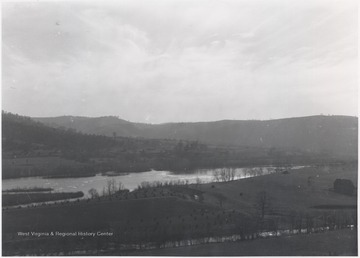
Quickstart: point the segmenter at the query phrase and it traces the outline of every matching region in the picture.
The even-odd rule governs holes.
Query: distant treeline
[[[2,178],[9,178],[35,176],[60,177],[69,177],[90,176],[107,171],[124,172],[140,172],[152,170],[191,171],[196,169],[207,168],[236,167],[269,165],[280,166],[286,164],[308,164],[338,162],[326,154],[305,153],[298,150],[285,150],[273,148],[266,148],[223,146],[209,146],[196,141],[188,141],[165,139],[150,139],[100,136],[83,134],[70,129],[52,128],[35,121],[28,117],[21,116],[2,111],[2,129],[3,165]],[[21,163],[25,158],[26,162]]]
[[[108,137],[82,134],[70,129],[61,129],[48,127],[38,122],[33,121],[31,118],[2,111],[3,150],[16,150],[21,149],[25,151],[30,151],[36,149],[58,149],[64,151],[72,150],[80,153],[85,152],[91,152],[94,150],[113,147],[117,143]]]

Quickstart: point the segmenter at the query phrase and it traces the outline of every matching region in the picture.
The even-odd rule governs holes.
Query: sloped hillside
[[[49,127],[41,123],[33,121],[31,118],[4,112],[2,114],[2,144],[4,151],[15,149],[25,149],[23,150],[40,149],[75,150],[90,150],[102,148],[108,148],[117,144],[111,138],[97,135],[84,135],[86,134],[76,132],[70,129],[62,129]]]
[[[82,132],[95,134],[112,136],[114,133],[119,136],[130,137],[159,138],[191,140],[196,140],[210,144],[235,145],[266,148],[281,148],[293,150],[299,150],[312,153],[321,152],[331,155],[357,157],[358,121],[357,117],[341,116],[317,116],[293,118],[263,121],[249,120],[227,120],[212,122],[182,123],[171,123],[151,125],[152,124],[133,123],[114,117],[106,117],[92,118],[64,116],[66,117],[42,118],[33,118],[52,127],[62,127],[75,129]]]

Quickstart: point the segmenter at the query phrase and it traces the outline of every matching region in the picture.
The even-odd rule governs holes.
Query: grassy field
[[[279,173],[223,183],[197,184],[186,186],[170,186],[155,188],[145,188],[129,193],[85,200],[73,203],[66,203],[29,208],[3,210],[3,248],[4,254],[12,255],[56,253],[60,251],[69,252],[73,250],[108,250],[120,244],[143,243],[151,242],[160,244],[166,241],[174,241],[184,239],[193,239],[210,236],[224,236],[234,234],[246,235],[263,230],[277,230],[282,228],[328,226],[335,229],[343,225],[355,224],[354,217],[357,203],[356,196],[347,196],[330,191],[336,178],[347,178],[357,183],[357,168],[353,166],[323,166],[289,171],[289,174]],[[100,231],[112,231],[113,236],[106,238],[62,238],[19,236],[16,232],[49,232]],[[297,236],[299,238],[291,238],[294,246],[298,240],[300,246],[307,241],[316,241],[325,246],[323,251],[343,252],[342,243],[332,245],[333,249],[326,249],[333,236],[331,232],[325,234],[312,234]],[[263,219],[259,215],[259,211],[256,205],[258,192],[266,192],[269,199],[269,206]],[[277,239],[264,239],[250,242],[268,245],[272,248],[281,243],[287,246],[291,246],[284,237],[285,240],[272,244]],[[281,255],[304,254],[301,248],[285,249]],[[308,254],[318,255],[318,249],[314,246],[308,245]],[[325,210],[312,208],[321,205],[335,209]],[[248,247],[249,252],[255,252],[255,245]],[[219,250],[217,254],[222,254],[223,247],[214,247]],[[291,215],[295,211],[294,224]],[[225,242],[214,246],[226,246]]]
[[[76,203],[28,208],[3,210],[3,250],[8,254],[16,254],[17,250],[21,250],[25,253],[35,253],[38,247],[43,246],[44,241],[47,242],[44,252],[58,252],[62,250],[69,250],[80,247],[75,244],[82,241],[81,237],[71,239],[65,246],[60,244],[64,240],[60,238],[42,238],[18,236],[16,232],[43,232],[106,231],[115,233],[110,239],[99,238],[89,239],[86,243],[80,244],[86,246],[85,250],[97,248],[97,241],[104,245],[119,243],[160,242],[167,239],[182,238],[195,238],[207,233],[205,225],[209,222],[200,218],[209,214],[224,221],[228,214],[215,207],[193,201],[184,200],[177,197],[164,197],[162,198],[152,198],[133,200],[103,200],[81,201]],[[232,226],[218,223],[217,228],[225,234]],[[186,236],[179,234],[187,234]]]
[[[104,225],[108,227],[116,225],[129,228],[138,226],[143,222],[147,224],[155,225],[159,221],[179,216],[187,216],[193,213],[199,212],[200,209],[211,209],[219,210],[214,208],[194,202],[181,200],[175,197],[165,197],[163,198],[157,198],[133,200],[125,200],[99,201],[95,200],[90,202],[82,201],[78,203],[48,206],[44,207],[8,210],[3,212],[3,232],[12,232],[34,230],[42,231],[71,230],[83,230],[100,229]],[[34,228],[35,221],[42,221]]]
[[[312,167],[295,170],[290,170],[289,174],[278,173],[228,182],[204,184],[192,187],[203,192],[204,202],[220,206],[221,199],[223,208],[240,210],[252,214],[256,212],[254,204],[257,202],[257,196],[259,192],[265,191],[269,199],[270,206],[273,211],[279,213],[290,210],[297,211],[313,211],[311,207],[319,205],[357,205],[357,200],[356,196],[348,196],[336,193],[332,191],[334,181],[338,178],[342,178],[351,179],[354,184],[357,185],[357,167],[353,166],[325,166],[321,167]]]
[[[142,256],[284,256],[327,256],[331,255],[352,256],[357,256],[357,230],[344,229],[344,230],[333,231],[322,233],[307,235],[298,235],[286,237],[281,237],[265,239],[258,239],[250,241],[235,242],[227,243],[198,245],[194,246],[164,249],[132,252],[127,255]],[[111,253],[106,254],[111,256]]]

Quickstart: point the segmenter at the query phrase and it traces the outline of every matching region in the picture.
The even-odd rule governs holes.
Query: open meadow
[[[222,206],[227,209],[236,209],[251,213],[255,211],[255,205],[259,193],[265,192],[268,200],[269,210],[280,213],[285,210],[300,211],[308,212],[313,210],[312,207],[319,205],[357,205],[357,198],[356,194],[350,196],[344,195],[334,192],[333,187],[334,181],[338,178],[350,179],[357,187],[357,164],[349,164],[347,165],[333,165],[313,166],[304,168],[297,170],[290,170],[262,176],[227,182],[204,184],[196,186],[192,185],[192,188],[203,191],[204,202]]]

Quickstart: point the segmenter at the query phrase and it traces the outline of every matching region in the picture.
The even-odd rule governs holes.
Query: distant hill
[[[353,161],[357,158],[357,120],[349,117],[320,117],[298,118],[268,121],[226,121],[195,123],[174,123],[154,125],[128,122],[114,117],[88,118],[80,117],[68,117],[41,119],[34,120],[24,116],[2,112],[2,138],[3,178],[9,178],[25,176],[87,176],[109,171],[124,172],[136,172],[154,170],[189,171],[202,168],[242,167],[251,166],[270,165],[274,166],[333,163]]]
[[[54,128],[33,120],[29,117],[14,114],[2,111],[2,178],[9,178],[36,176],[69,177],[86,176],[92,176],[100,172],[114,171],[121,172],[131,172],[148,171],[154,168],[172,168],[181,164],[182,159],[174,156],[173,152],[179,141],[174,140],[144,139],[125,137],[110,137],[79,132],[69,128]],[[199,144],[187,143],[183,145],[194,151],[200,152],[205,146]],[[168,162],[171,166],[164,162],[165,157],[172,160]]]
[[[22,116],[4,112],[2,114],[2,146],[4,151],[20,149],[30,151],[36,149],[71,150],[81,151],[105,148],[115,146],[116,142],[108,137],[96,135],[86,135],[71,129],[62,129],[49,127],[39,122],[34,121],[29,117]]]
[[[159,139],[195,140],[209,144],[226,145],[234,145],[265,148],[278,148],[304,151],[310,153],[326,153],[330,155],[357,157],[358,129],[358,118],[347,116],[315,116],[262,121],[250,120],[227,120],[211,122],[181,123],[152,124],[134,123],[117,118],[112,116],[92,118],[86,117],[62,116],[63,117],[33,118],[35,120],[43,123],[52,127],[59,127],[70,128],[85,133],[110,136],[116,135],[126,137],[139,137]]]
[[[34,120],[28,117],[2,111],[2,146],[4,151],[9,151],[20,150],[26,152],[31,152],[37,150],[56,150],[64,152],[95,152],[102,151],[106,152],[105,157],[115,149],[122,151],[131,151],[138,152],[145,149],[154,149],[157,151],[162,151],[173,148],[178,143],[175,140],[171,141],[157,139],[153,140],[141,138],[122,137],[118,135],[115,139],[113,136],[109,137],[105,134],[99,135],[95,133],[89,133],[64,126],[49,126],[43,123]]]

